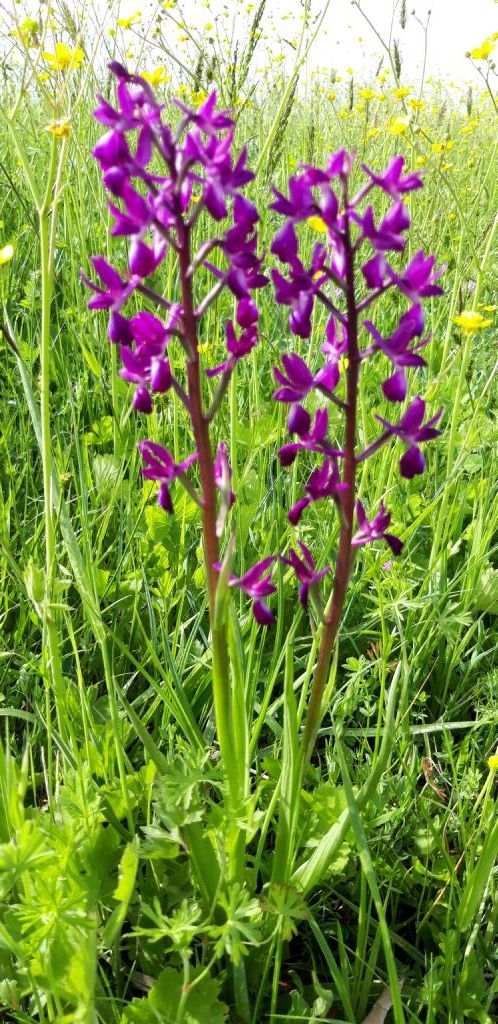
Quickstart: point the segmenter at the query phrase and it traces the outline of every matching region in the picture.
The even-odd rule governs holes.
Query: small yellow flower
[[[492,324],[492,320],[483,318],[482,314],[474,310],[465,310],[453,318],[453,322],[462,328],[465,335],[473,335],[486,328]]]
[[[394,136],[400,135],[407,131],[410,123],[408,117],[394,117],[386,126],[386,131],[390,134]]]
[[[411,89],[410,87],[399,87],[392,90],[393,94],[396,98],[403,99],[410,95]]]
[[[0,248],[0,267],[7,263],[13,258],[14,254],[14,246],[10,243]]]
[[[117,18],[116,25],[124,29],[130,29],[134,24],[138,23],[141,19],[141,12],[137,10],[134,14],[127,18]]]
[[[491,36],[484,40],[482,45],[471,50],[469,56],[475,60],[487,60],[495,48],[496,43],[496,39]]]
[[[359,94],[361,99],[363,99],[367,101],[375,98],[375,93],[371,90],[367,88],[363,88],[365,89],[361,89]]]
[[[81,48],[72,49],[64,43],[56,43],[54,53],[44,52],[42,54],[43,59],[56,71],[61,71],[80,66],[84,60],[85,56],[84,52]]]
[[[63,139],[69,137],[70,133],[70,122],[66,119],[59,119],[51,122],[46,128],[54,137]]]
[[[28,17],[20,24],[18,30],[12,31],[11,35],[20,39],[23,44],[28,47],[36,46],[38,43],[39,25],[37,21],[32,18]]]
[[[425,106],[424,102],[416,99],[407,99],[407,105],[411,107],[414,110],[422,110]]]
[[[327,97],[330,102],[334,102],[334,101],[336,98],[336,93],[332,91],[328,93]]]
[[[380,128],[376,127],[371,127],[373,128],[368,129],[366,133],[366,138],[368,139],[375,138],[380,132]]]
[[[146,71],[142,72],[142,77],[152,85],[156,87],[161,84],[169,81],[171,76],[166,73],[164,66],[159,66],[150,72]]]
[[[427,163],[427,157],[423,155],[419,155],[416,159],[415,163],[419,166],[425,166]]]
[[[201,90],[199,91],[192,91],[191,98],[192,103],[196,108],[202,105],[208,97],[208,92]]]
[[[328,229],[326,224],[323,219],[319,216],[312,216],[308,218],[307,222],[310,228],[314,231],[318,233],[326,233]]]
[[[454,146],[454,142],[450,140],[443,141],[445,142],[435,143],[431,144],[431,149],[435,154],[440,155],[447,153]]]
[[[487,762],[488,766],[491,771],[498,771],[498,754],[493,754],[488,758]]]
[[[175,8],[176,4],[176,0],[164,0],[163,5],[162,3],[163,8],[168,9],[166,10]]]

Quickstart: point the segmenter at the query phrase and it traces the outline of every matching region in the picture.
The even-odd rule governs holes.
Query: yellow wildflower
[[[471,50],[469,56],[475,60],[487,60],[495,48],[496,43],[496,39],[491,36],[484,40],[482,45]]]
[[[11,35],[20,39],[23,44],[28,47],[38,45],[39,23],[32,18],[28,17],[20,24],[18,30],[12,31]]]
[[[448,140],[443,142],[431,144],[431,149],[435,154],[440,155],[447,153],[454,145],[454,141]]]
[[[7,263],[13,258],[14,254],[14,246],[10,243],[0,248],[0,267]]]
[[[491,319],[485,319],[482,314],[474,310],[465,310],[453,318],[453,322],[462,328],[465,335],[473,335],[493,324]]]
[[[323,219],[319,216],[312,216],[308,218],[307,222],[310,228],[314,231],[318,233],[326,233],[328,229],[326,224]]]
[[[334,92],[329,92],[327,96],[327,97],[331,103],[332,102],[336,99],[336,93]]]
[[[423,166],[427,164],[427,157],[423,155],[419,155],[416,159],[416,164],[419,166]]]
[[[402,134],[408,130],[409,124],[409,118],[405,117],[394,117],[386,126],[386,131],[390,134],[396,136]]]
[[[410,95],[411,87],[400,87],[398,88],[393,88],[392,92],[395,97],[401,99],[403,99]]]
[[[72,49],[64,43],[55,43],[55,53],[43,52],[42,55],[43,59],[51,66],[52,70],[61,71],[80,66],[84,60],[85,56],[84,52],[81,48]]]
[[[374,138],[379,134],[380,130],[381,129],[377,127],[373,127],[369,129],[368,129],[366,133],[366,138],[371,139],[369,138]]]
[[[407,105],[411,107],[414,110],[422,110],[424,107],[424,102],[413,98],[407,100]]]
[[[117,18],[116,25],[124,29],[129,29],[135,24],[140,21],[141,17],[141,12],[137,10],[134,14],[127,18]]]
[[[493,754],[488,758],[487,762],[488,766],[491,771],[498,771],[498,754]]]
[[[198,107],[202,105],[208,97],[208,92],[201,90],[199,91],[192,91],[191,96],[191,100],[194,106]]]
[[[161,84],[169,81],[171,76],[166,73],[164,66],[158,66],[150,72],[146,71],[142,72],[142,77],[154,87],[156,87]]]
[[[51,122],[46,128],[54,137],[63,139],[69,137],[70,133],[70,122],[66,119],[58,119]]]
[[[359,94],[361,99],[363,99],[367,101],[375,98],[375,93],[371,90],[367,88],[363,88],[365,89],[361,89]]]
[[[176,5],[176,0],[164,0],[163,5],[162,3],[163,8],[168,9],[173,9]]]

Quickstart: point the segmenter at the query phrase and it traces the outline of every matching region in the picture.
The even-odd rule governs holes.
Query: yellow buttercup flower
[[[125,29],[129,29],[135,24],[139,22],[141,18],[141,12],[137,10],[134,14],[127,18],[120,18],[116,20],[116,25]]]
[[[46,131],[50,132],[54,137],[63,139],[69,137],[70,133],[70,122],[66,119],[58,119],[53,121],[46,127]]]
[[[20,24],[17,30],[12,31],[11,35],[20,39],[23,44],[28,47],[38,45],[39,23],[32,18],[28,17]]]
[[[323,219],[319,216],[312,216],[308,218],[307,222],[310,228],[314,231],[318,233],[326,233],[328,229],[326,224]]]
[[[465,310],[453,318],[453,322],[462,328],[465,335],[473,335],[493,324],[491,319],[485,319],[482,314],[474,310]]]
[[[84,60],[85,56],[84,52],[81,48],[72,49],[64,43],[56,43],[54,53],[44,52],[42,54],[43,59],[51,66],[53,70],[61,71],[80,66]]]
[[[400,99],[403,99],[410,95],[411,89],[410,87],[399,87],[392,90],[394,96]]]
[[[493,754],[488,758],[487,762],[488,766],[491,771],[498,771],[498,754]]]
[[[375,98],[375,93],[371,90],[367,88],[363,88],[365,89],[361,89],[359,94],[361,99],[363,99],[367,101]]]
[[[166,73],[164,66],[159,66],[150,72],[146,71],[142,72],[142,77],[152,85],[156,87],[161,84],[169,81],[171,76]]]
[[[176,5],[176,0],[164,0],[163,5],[162,3],[163,8],[168,9],[173,9]]]
[[[336,93],[334,92],[329,92],[327,96],[327,97],[331,103],[332,102],[336,99]]]
[[[386,126],[386,131],[390,134],[396,136],[402,134],[408,130],[409,124],[409,118],[405,117],[396,117],[391,120]]]
[[[206,91],[201,90],[197,91],[192,91],[191,98],[192,103],[196,108],[202,105],[208,97],[208,93]]]
[[[422,110],[425,106],[424,102],[416,99],[407,99],[407,105],[411,107],[414,110]]]
[[[443,142],[431,144],[431,148],[434,153],[438,155],[441,155],[448,152],[454,145],[454,141],[448,140]]]
[[[7,263],[13,258],[14,254],[14,246],[10,243],[0,248],[0,267]]]
[[[482,45],[471,50],[469,56],[475,60],[487,60],[495,48],[496,42],[496,38],[492,36],[484,40]]]

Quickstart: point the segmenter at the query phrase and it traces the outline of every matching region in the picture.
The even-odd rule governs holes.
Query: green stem
[[[52,489],[52,460],[50,389],[51,371],[51,308],[53,289],[53,264],[51,246],[51,220],[55,215],[56,196],[52,199],[52,192],[57,166],[57,143],[55,138],[52,143],[45,194],[38,211],[40,247],[41,286],[40,378],[40,402],[41,448],[44,504],[43,508],[45,541],[45,587],[43,607],[43,634],[48,656],[46,663],[56,702],[59,726],[62,735],[64,717],[61,713],[64,700],[64,690],[58,631],[53,609],[56,574],[56,538],[54,520],[54,503]],[[49,750],[50,755],[50,717],[47,721]]]

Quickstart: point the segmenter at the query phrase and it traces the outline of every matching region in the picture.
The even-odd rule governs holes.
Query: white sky
[[[422,66],[424,43],[424,32],[410,14],[413,9],[424,24],[428,9],[432,10],[429,26],[426,74],[445,78],[463,84],[470,80],[483,84],[464,53],[481,44],[485,38],[498,30],[498,2],[494,0],[407,0],[408,22],[404,31],[400,29],[399,14],[401,0],[397,0],[398,11],[395,16],[393,36],[399,40],[403,62],[403,80],[416,83]],[[368,78],[374,71],[381,54],[381,47],[372,30],[349,0],[332,0],[319,38],[315,42],[310,62],[312,66],[334,68],[340,73],[354,65],[356,78]],[[247,13],[248,0],[176,0],[184,22],[199,31],[207,24],[230,30],[230,24],[234,21],[241,33],[252,15]],[[285,39],[295,39],[299,31],[302,0],[268,0],[263,28],[272,36],[271,21]],[[362,0],[362,8],[381,34],[388,38],[395,0]],[[117,0],[121,15],[129,15],[140,9],[144,17],[161,9],[160,0]],[[312,0],[313,12],[318,13],[323,7],[325,0]],[[292,56],[291,48],[283,46],[283,51]],[[172,25],[171,43],[176,29]],[[253,0],[253,8],[257,8],[258,0]]]
[[[431,10],[428,35],[427,75],[443,75],[458,80],[477,76],[464,53],[479,44],[487,37],[498,30],[498,5],[490,0],[407,0],[407,12],[415,11],[419,19],[425,24],[428,10]],[[351,65],[353,59],[371,70],[381,52],[380,44],[356,8],[346,0],[332,0],[332,6],[324,24],[329,34],[315,47],[315,59],[321,63],[329,60],[341,69]],[[421,69],[424,46],[424,32],[410,15],[406,27],[402,32],[397,13],[394,19],[393,37],[399,40],[404,70],[409,79]],[[384,37],[389,36],[393,7],[393,0],[363,0],[362,6],[364,11]],[[270,0],[277,6],[281,0]]]

